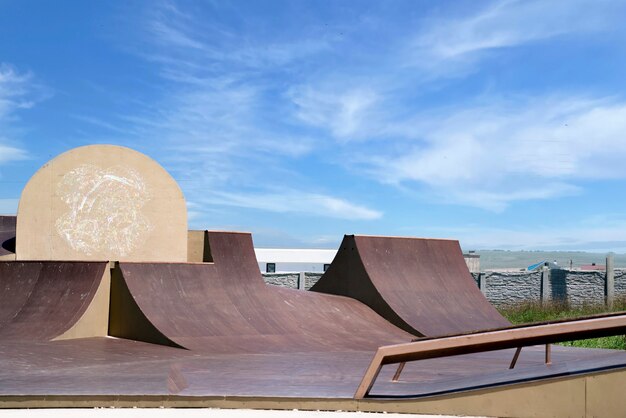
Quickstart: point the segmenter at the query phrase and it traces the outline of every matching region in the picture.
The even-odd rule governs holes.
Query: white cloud
[[[134,112],[119,116],[119,125],[89,117],[80,117],[85,121],[113,132],[128,130],[156,158],[175,176],[187,198],[203,204],[192,209],[193,221],[197,224],[207,220],[220,202],[207,200],[205,196],[247,189],[263,184],[296,188],[303,176],[297,166],[299,159],[311,153],[320,142],[296,127],[288,117],[283,95],[287,84],[284,78],[291,64],[296,65],[328,47],[324,37],[313,38],[303,33],[296,37],[275,36],[275,32],[259,32],[253,23],[241,21],[235,33],[220,19],[213,18],[216,14],[208,4],[189,5],[184,10],[174,2],[164,1],[149,11],[142,27],[142,37],[133,52],[150,62],[160,78],[160,98],[145,103]],[[355,206],[340,207],[343,201],[320,197],[319,204],[335,215],[342,209],[353,209],[359,217],[373,216],[366,209]],[[226,5],[215,5],[227,9],[233,20],[240,19],[239,11]],[[159,138],[159,146],[152,148],[155,138]],[[301,208],[297,212],[310,213]]]
[[[397,154],[383,154],[374,158],[363,157],[366,170],[372,170],[375,177],[392,184],[420,184],[428,186],[430,191],[440,200],[497,210],[503,210],[508,203],[520,200],[547,199],[576,193],[578,180],[615,179],[626,178],[626,165],[622,164],[626,157],[626,104],[607,100],[587,100],[576,98],[555,99],[543,98],[518,102],[494,100],[492,105],[472,107],[430,117],[426,121],[414,120],[405,123],[414,123],[423,129],[421,138],[405,145]]]
[[[614,18],[613,12],[620,4],[615,1],[561,0],[547,2],[539,0],[500,0],[492,3],[478,13],[460,18],[435,19],[421,31],[414,43],[415,49],[431,59],[453,59],[495,48],[511,47],[570,33],[605,29],[607,23]],[[433,64],[425,59],[423,64]]]
[[[371,135],[374,133],[362,128],[381,118],[377,114],[380,110],[378,105],[380,100],[379,94],[370,88],[359,88],[340,90],[337,86],[324,90],[305,85],[292,88],[288,95],[296,107],[296,116],[305,123],[330,130],[331,134],[336,138],[344,140]]]
[[[279,28],[274,28],[274,32],[248,33],[248,27],[244,22],[235,32],[218,19],[207,18],[201,19],[195,15],[181,11],[173,1],[162,1],[152,11],[146,25],[147,33],[150,39],[151,46],[158,48],[150,52],[142,51],[141,54],[147,58],[164,63],[176,68],[214,70],[225,64],[238,67],[238,71],[258,70],[287,65],[296,60],[328,50],[330,46],[329,41],[324,36],[308,37],[299,37],[285,41],[287,37],[267,38],[276,32],[280,33]],[[209,15],[220,13],[215,10],[223,6],[215,5],[208,10],[202,10]],[[171,68],[162,74],[175,76],[176,71]]]
[[[4,63],[0,63],[0,133],[0,164],[23,159],[27,157],[27,153],[24,149],[20,147],[17,140],[10,137],[11,127],[15,122],[16,116],[16,112],[21,109],[27,109],[33,106],[38,99],[34,97],[32,93],[33,87],[32,75],[29,73],[21,73],[11,66]]]
[[[2,144],[3,140],[0,137],[0,164],[3,164],[7,162],[14,161],[22,160],[27,158],[27,152],[20,148],[4,145]]]
[[[278,193],[250,194],[219,192],[213,194],[218,198],[213,201],[218,204],[258,209],[280,213],[294,213],[350,220],[374,220],[382,217],[382,212],[349,202],[343,199],[327,195],[289,190],[284,190]]]
[[[11,66],[5,63],[0,63],[0,121],[7,120],[17,109],[27,109],[33,106],[34,102],[34,98],[30,95],[32,88],[32,75],[29,73],[21,73]]]
[[[150,16],[139,55],[152,61],[163,79],[163,99],[147,104],[144,110],[124,118],[144,138],[162,137],[167,154],[161,159],[176,176],[189,198],[199,200],[209,190],[219,192],[233,204],[273,211],[285,210],[275,193],[253,195],[229,194],[232,190],[250,190],[256,184],[282,184],[288,190],[297,188],[299,172],[295,160],[324,148],[325,160],[340,159],[358,174],[366,173],[379,181],[418,190],[439,201],[475,206],[500,211],[512,202],[534,199],[546,199],[579,193],[578,179],[626,178],[626,165],[618,165],[625,152],[620,132],[624,132],[626,111],[618,101],[571,98],[508,101],[494,100],[488,105],[442,110],[425,110],[419,90],[439,89],[417,70],[404,64],[412,59],[446,67],[448,61],[470,60],[482,51],[515,46],[562,35],[602,29],[611,18],[614,1],[595,8],[584,0],[545,2],[531,1],[497,1],[469,16],[429,21],[413,34],[411,46],[382,42],[388,50],[355,52],[365,60],[344,66],[340,59],[329,74],[309,70],[308,65],[322,52],[332,51],[333,60],[342,52],[328,38],[313,36],[308,27],[286,41],[280,30],[265,33],[229,14],[238,25],[236,33],[222,22],[196,11],[205,6],[192,6],[183,12],[172,2],[163,2]],[[381,214],[325,195],[304,195],[304,200],[315,197],[328,214],[356,211],[362,219],[375,219]],[[339,143],[328,146],[327,135],[311,134],[301,123],[324,130]],[[296,206],[293,212],[312,213]]]
[[[417,21],[414,29],[402,31],[401,42],[396,38],[386,39],[384,33],[380,34],[386,42],[367,44],[368,50],[360,50],[358,43],[350,55],[359,57],[358,70],[352,65],[342,66],[340,62],[328,72],[314,74],[303,83],[290,87],[287,96],[293,103],[295,117],[306,124],[326,130],[331,137],[343,143],[353,140],[367,140],[387,137],[393,140],[418,137],[422,134],[414,123],[424,124],[424,118],[407,124],[407,114],[419,106],[424,113],[430,113],[422,100],[438,90],[446,93],[446,79],[464,77],[478,69],[477,64],[487,51],[525,45],[559,36],[586,36],[593,32],[617,31],[621,24],[618,18],[626,13],[626,3],[615,0],[592,1],[588,0],[559,0],[548,2],[537,0],[500,0],[473,6],[461,15],[452,7],[444,7],[445,17],[437,19],[431,16]],[[434,94],[434,100],[441,104],[442,94]],[[379,34],[374,32],[369,35],[375,37]]]

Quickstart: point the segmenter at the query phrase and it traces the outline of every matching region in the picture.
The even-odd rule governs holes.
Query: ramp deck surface
[[[239,353],[210,354],[108,337],[23,344],[7,342],[0,343],[0,404],[12,396],[166,396],[170,395],[206,397],[276,397],[319,399],[351,399],[372,356],[372,351],[298,352],[254,354]],[[384,367],[371,393],[379,397],[420,397],[535,380],[626,366],[626,353],[609,350],[594,350],[565,347],[553,347],[553,366],[543,365],[543,350],[539,348],[525,348],[515,369],[507,369],[514,350],[509,350],[408,363],[398,384],[390,381],[396,367]]]

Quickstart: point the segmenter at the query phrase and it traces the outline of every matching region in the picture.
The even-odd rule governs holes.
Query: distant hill
[[[572,260],[574,268],[589,264],[595,263],[598,265],[604,265],[605,261],[606,253],[596,253],[576,251],[520,251],[498,250],[479,250],[475,252],[480,255],[481,270],[518,268],[520,269],[525,268],[532,264],[545,260],[550,261],[556,260],[558,264],[564,268],[569,268],[570,260]],[[626,254],[614,254],[614,263],[616,268],[626,268]]]

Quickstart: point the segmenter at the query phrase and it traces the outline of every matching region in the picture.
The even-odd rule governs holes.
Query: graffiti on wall
[[[103,169],[93,165],[82,165],[64,174],[57,186],[57,194],[69,208],[56,221],[56,231],[74,250],[87,255],[104,254],[126,256],[143,243],[152,229],[151,223],[142,212],[143,207],[150,199],[150,193],[141,175],[134,170],[121,166],[115,166]]]

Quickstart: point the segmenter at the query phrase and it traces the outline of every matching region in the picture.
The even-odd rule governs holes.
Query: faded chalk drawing
[[[150,194],[140,174],[130,168],[119,166],[102,169],[93,165],[81,165],[65,174],[57,186],[58,196],[69,206],[68,211],[56,220],[56,230],[73,249],[87,255],[100,254],[111,254],[126,256],[143,243],[152,229],[152,225],[142,212],[142,208],[150,199]]]

